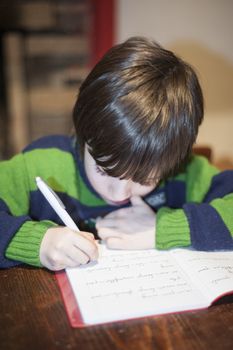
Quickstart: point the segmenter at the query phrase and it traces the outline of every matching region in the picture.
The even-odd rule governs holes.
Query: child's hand
[[[156,219],[155,214],[151,208],[139,197],[136,196],[131,198],[132,207],[119,209],[107,215],[103,218],[97,220],[96,229],[97,227],[98,234],[106,243],[109,248],[116,249],[142,249],[155,248],[155,235]]]
[[[91,260],[96,260],[98,256],[98,249],[94,239],[94,237],[91,233],[83,232],[76,232],[66,227],[55,227],[47,230],[41,244],[40,251],[40,258],[41,264],[51,270],[57,271],[69,267],[74,267],[79,265],[88,263]]]

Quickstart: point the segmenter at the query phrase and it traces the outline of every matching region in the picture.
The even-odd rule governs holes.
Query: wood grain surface
[[[216,349],[233,349],[233,296],[226,296],[213,306],[208,309],[199,311],[150,317],[138,320],[127,321],[76,329],[70,327],[56,280],[54,274],[45,270],[25,267],[6,270],[0,270],[0,350],[7,350],[30,349],[35,350],[39,349],[46,350],[54,349],[71,350],[112,350],[119,349],[136,350],[165,349],[189,350]]]

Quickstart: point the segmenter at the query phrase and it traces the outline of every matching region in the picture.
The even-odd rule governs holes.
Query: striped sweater
[[[74,139],[66,136],[48,136],[34,142],[21,153],[6,161],[0,162],[0,267],[4,268],[24,263],[36,266],[40,266],[39,254],[40,244],[47,229],[53,226],[62,224],[58,216],[43,197],[36,187],[35,177],[40,176],[49,184],[62,200],[75,222],[84,230],[94,231],[95,227],[95,219],[117,209],[108,204],[98,195],[88,180]],[[160,186],[144,197],[145,201],[153,208],[156,214],[156,249],[167,249],[175,247],[191,247],[198,250],[218,250],[233,249],[233,171],[220,172],[203,157],[193,156],[190,162],[182,173],[161,183]]]

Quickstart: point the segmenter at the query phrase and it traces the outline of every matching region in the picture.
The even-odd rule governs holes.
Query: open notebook
[[[182,249],[177,249],[169,251],[145,250],[141,251],[131,251],[109,250],[103,245],[99,245],[100,257],[97,263],[91,263],[85,266],[69,269],[56,275],[59,283],[70,321],[73,327],[79,327],[90,325],[154,315],[205,308],[211,305],[215,300],[224,295],[233,292],[233,252],[200,252]]]

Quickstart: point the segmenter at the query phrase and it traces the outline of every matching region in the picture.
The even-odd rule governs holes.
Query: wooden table
[[[210,350],[219,349],[233,349],[233,296],[228,296],[216,305],[206,310],[146,318],[142,320],[136,320],[105,325],[101,325],[79,329],[70,328],[63,303],[54,274],[43,269],[25,268],[14,268],[9,270],[0,270],[0,350],[14,349],[33,350],[40,349],[45,350],[56,349],[69,350],[73,349],[78,350],[107,350],[124,349],[131,350],[170,349],[189,350],[196,349],[201,350],[206,349]]]

